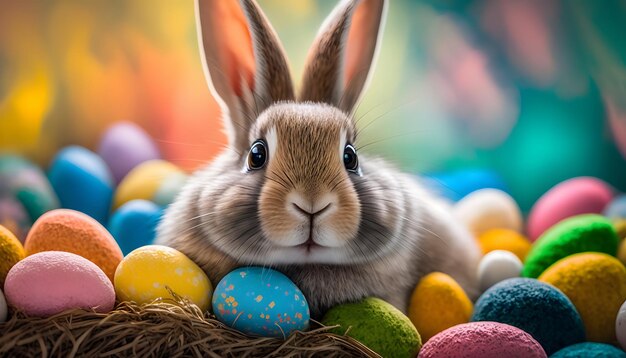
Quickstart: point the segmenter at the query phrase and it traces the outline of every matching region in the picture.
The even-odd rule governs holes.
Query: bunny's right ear
[[[254,0],[196,0],[196,18],[201,53],[206,77],[213,94],[221,106],[230,143],[241,152],[245,152],[250,143],[248,137],[250,127],[259,113],[274,102],[295,99],[286,57],[274,30]]]
[[[306,62],[301,91],[298,100],[328,103],[337,107],[347,113],[352,113],[356,104],[367,84],[373,63],[375,59],[381,40],[387,5],[386,0],[343,0],[333,11],[322,26],[310,51]]]

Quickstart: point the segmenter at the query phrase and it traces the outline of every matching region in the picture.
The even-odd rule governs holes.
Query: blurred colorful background
[[[362,133],[358,144],[364,152],[381,155],[409,172],[429,175],[446,184],[455,177],[480,176],[509,191],[525,212],[550,187],[568,178],[585,175],[599,177],[623,192],[626,186],[626,1],[461,0],[431,1],[392,0],[390,6],[380,57],[369,89],[357,112]],[[154,138],[165,158],[190,171],[211,159],[225,144],[219,110],[206,85],[198,52],[193,1],[144,0],[140,1],[21,1],[3,1],[0,13],[0,152],[19,153],[45,167],[61,147],[76,144],[95,150],[104,131],[119,120],[137,123]],[[305,0],[258,0],[282,39],[290,60],[293,77],[298,83],[307,51],[321,23],[337,2]],[[462,188],[448,186],[450,196],[461,195]]]

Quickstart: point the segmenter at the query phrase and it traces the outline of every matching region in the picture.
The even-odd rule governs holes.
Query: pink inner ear
[[[375,49],[376,45],[381,18],[381,12],[382,1],[372,0],[362,0],[354,12],[348,35],[345,54],[344,87],[361,86],[367,77]]]
[[[222,70],[228,78],[229,84],[236,96],[241,97],[243,94],[242,86],[247,85],[250,90],[254,90],[255,61],[251,35],[247,21],[242,10],[237,1],[230,1],[220,0],[214,2],[213,15],[213,30],[215,35],[213,39],[218,42],[216,48],[221,49],[219,56]]]

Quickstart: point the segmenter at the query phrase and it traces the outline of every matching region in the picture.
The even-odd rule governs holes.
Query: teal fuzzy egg
[[[216,286],[212,301],[213,311],[217,318],[223,323],[249,335],[285,338],[295,331],[308,329],[310,316],[309,307],[306,299],[298,287],[282,273],[271,269],[258,267],[244,267],[233,271],[226,275]]]

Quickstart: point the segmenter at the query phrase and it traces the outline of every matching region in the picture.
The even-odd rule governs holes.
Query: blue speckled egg
[[[216,286],[212,301],[213,311],[218,320],[238,330],[250,335],[285,338],[295,331],[308,329],[310,316],[309,307],[306,299],[298,287],[288,278],[283,274],[272,269],[257,267],[244,267],[233,271],[226,275]]]
[[[140,199],[128,201],[116,211],[112,215],[107,228],[116,240],[125,255],[140,247],[152,244],[156,235],[156,228],[163,212],[161,207],[149,201]]]
[[[109,214],[113,193],[113,178],[108,167],[101,157],[85,148],[77,146],[71,146],[63,149],[57,154],[49,168],[48,177],[61,203],[61,207],[83,212],[105,225]]]
[[[502,281],[493,286],[483,293],[474,305],[474,311],[471,321],[490,321],[508,324],[520,328],[534,337],[542,345],[548,356],[562,348],[585,340],[585,330],[580,316],[572,302],[558,289],[550,285],[534,279],[522,278],[513,278]]]

